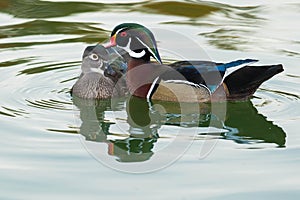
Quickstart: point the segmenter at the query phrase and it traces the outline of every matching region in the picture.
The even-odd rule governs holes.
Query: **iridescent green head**
[[[139,24],[135,23],[124,23],[115,27],[112,32],[110,42],[106,47],[114,46],[118,46],[124,49],[131,57],[136,58],[146,58],[150,59],[150,55],[160,63],[162,63],[159,53],[158,53],[156,41],[153,34],[150,30],[143,26]]]

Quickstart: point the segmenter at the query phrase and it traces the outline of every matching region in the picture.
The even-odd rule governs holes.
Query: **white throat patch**
[[[94,72],[104,75],[104,70],[102,69],[104,65],[104,62],[100,59],[102,58],[97,58],[101,60],[98,61],[100,62],[98,67],[94,68],[96,67],[91,67],[90,70],[92,72]]]
[[[129,41],[127,45],[125,46],[127,47],[122,47],[124,50],[128,52],[131,57],[135,58],[139,58],[143,57],[146,53],[145,50],[140,51],[142,52],[137,53],[131,50],[130,47],[131,42],[131,38],[129,38]]]
[[[100,68],[90,68],[91,72],[99,73],[100,74],[104,75],[104,71]]]

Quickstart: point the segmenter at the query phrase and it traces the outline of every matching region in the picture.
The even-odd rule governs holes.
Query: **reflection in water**
[[[274,143],[281,147],[285,147],[285,141],[286,135],[284,131],[279,127],[272,122],[267,120],[266,117],[258,113],[258,112],[251,102],[250,100],[246,102],[234,102],[228,103],[227,112],[227,118],[225,121],[225,126],[231,131],[223,135],[225,139],[233,140],[238,143],[248,144],[255,143]]]
[[[36,45],[43,45],[64,43],[87,42],[92,42],[103,40],[107,38],[107,35],[103,29],[94,27],[90,24],[81,23],[77,22],[62,22],[43,20],[38,19],[20,24],[16,24],[4,26],[3,25],[0,31],[0,38],[23,38],[23,41],[18,40],[14,42],[14,40],[0,44],[0,48],[25,47]],[[46,35],[56,35],[51,42],[47,38],[42,37]],[[37,36],[38,34],[41,39],[36,40]],[[61,36],[71,36],[71,38],[66,38]],[[40,40],[42,39],[46,41]]]
[[[129,105],[127,111],[132,118],[128,118],[127,121],[130,125],[129,131],[130,135],[115,134],[111,133],[110,130],[111,125],[116,123],[108,121],[105,117],[105,111],[116,111],[120,110],[120,106],[124,100],[120,99],[115,99],[115,106],[111,106],[112,100],[90,100],[80,99],[76,97],[73,97],[73,102],[80,110],[80,118],[82,122],[80,129],[80,134],[84,136],[86,140],[91,141],[106,143],[108,150],[108,155],[116,156],[118,161],[123,162],[136,162],[148,160],[153,154],[152,149],[158,137],[157,132],[157,128],[150,123],[147,113],[149,110],[147,104],[143,104],[142,101],[135,101],[136,103],[134,107],[131,106],[132,100],[127,102]],[[138,108],[138,112],[129,109],[135,109]],[[115,138],[109,137],[115,135]],[[137,113],[143,114],[141,116]]]
[[[126,112],[127,118],[125,119],[129,126],[130,127],[120,127],[122,132],[126,131],[125,137],[123,133],[114,133],[114,130],[109,129],[116,123],[106,119],[107,111],[119,111],[123,110],[121,105],[124,103],[122,99],[104,100],[86,100],[73,97],[73,102],[80,110],[80,118],[82,122],[80,129],[80,134],[84,136],[86,140],[91,141],[107,143],[109,156],[110,155],[116,156],[118,161],[123,162],[135,162],[148,160],[153,154],[153,148],[159,137],[158,131],[162,125],[187,126],[199,126],[199,120],[192,120],[188,122],[182,120],[182,116],[179,115],[180,111],[179,104],[172,107],[166,102],[165,106],[162,102],[156,102],[156,105],[151,104],[144,99],[131,96],[132,97],[126,99]],[[202,113],[196,118],[200,118],[200,124],[206,124],[209,120],[206,114]],[[175,113],[170,113],[171,111]]]
[[[35,0],[1,0],[0,7],[2,12],[8,13],[16,17],[23,18],[46,18],[66,16],[76,13],[86,12],[91,11],[99,11],[103,9],[104,5],[100,3],[98,4],[94,3],[80,2],[55,2]]]
[[[102,100],[85,100],[73,97],[73,101],[80,111],[80,118],[82,122],[80,129],[80,134],[84,136],[86,141],[98,142],[107,144],[107,155],[116,157],[116,160],[120,162],[139,162],[148,160],[155,154],[154,148],[155,144],[160,140],[159,129],[164,125],[188,127],[208,127],[212,120],[218,121],[218,117],[210,113],[209,104],[200,107],[201,112],[196,117],[201,120],[197,120],[193,124],[193,119],[188,123],[181,120],[179,104],[171,106],[168,102],[157,102],[153,104],[148,103],[146,100],[135,97],[128,97],[126,100],[126,119],[120,119],[127,122],[128,127],[125,128],[120,126],[119,129],[112,128],[113,125],[117,125],[115,121],[107,118],[108,112],[124,110],[124,99]],[[281,147],[285,146],[285,139],[286,135],[283,130],[269,121],[262,115],[257,112],[251,101],[243,102],[228,103],[226,122],[220,122],[229,132],[223,133],[219,135],[225,139],[232,140],[238,143],[246,144],[261,143],[274,143]]]
[[[211,45],[215,46],[219,49],[223,49],[244,51],[249,48],[250,44],[260,40],[260,38],[252,38],[255,33],[264,23],[266,19],[259,17],[262,8],[258,6],[244,7],[234,7],[226,6],[224,8],[224,12],[217,15],[210,16],[211,20],[215,22],[217,28],[209,31],[198,34],[206,38]],[[209,24],[208,27],[212,27]]]
[[[149,1],[133,3],[124,2],[117,4],[107,4],[96,2],[63,2],[65,1],[58,2],[31,0],[23,1],[25,0],[1,0],[0,7],[2,11],[10,14],[16,17],[31,18],[51,18],[64,16],[68,16],[72,14],[88,12],[102,11],[113,10],[119,9],[118,12],[122,12],[125,8],[128,11],[134,11],[136,10],[141,12],[160,13],[158,14],[181,16],[189,17],[194,18],[203,16],[213,12],[221,9],[213,3],[202,2],[194,3],[173,1],[161,2],[153,2]],[[190,12],[186,12],[187,9]]]
[[[110,32],[97,27],[98,23],[87,23],[67,21],[56,21],[58,17],[64,17],[84,13],[88,13],[85,15],[90,15],[90,13],[104,13],[108,12],[117,13],[132,13],[152,15],[177,16],[182,18],[165,22],[162,23],[179,24],[186,24],[190,26],[194,26],[201,27],[199,35],[203,36],[212,45],[222,49],[234,49],[245,50],[249,41],[256,41],[260,38],[252,38],[257,29],[264,24],[265,19],[261,18],[259,14],[263,13],[261,6],[241,7],[237,7],[211,2],[198,1],[197,3],[186,1],[160,1],[158,2],[148,1],[133,3],[127,3],[117,4],[111,3],[83,2],[57,2],[33,0],[1,0],[0,7],[2,12],[14,16],[15,18],[34,19],[18,24],[13,24],[1,27],[0,34],[0,38],[11,38],[26,37],[40,35],[67,35],[73,38],[61,39],[57,36],[55,41],[46,41],[32,42],[31,38],[21,42],[17,42],[9,41],[9,43],[0,44],[0,48],[25,47],[35,45],[43,45],[61,43],[73,43],[77,42],[92,43],[106,40]]]
[[[199,2],[198,4],[185,2],[168,1],[166,2],[151,2],[142,6],[143,7],[145,8],[145,12],[150,12],[158,13],[166,15],[182,16],[192,18],[202,17],[216,11],[220,11],[220,8],[215,6],[211,3],[211,4],[203,2]]]

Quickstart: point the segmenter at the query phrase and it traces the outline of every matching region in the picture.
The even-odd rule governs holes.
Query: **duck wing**
[[[222,84],[226,77],[240,69],[252,63],[257,62],[257,60],[251,59],[245,59],[243,60],[238,60],[227,63],[220,63],[208,61],[179,61],[171,64],[170,66],[175,69],[183,75],[186,79],[186,80],[197,84],[201,84],[207,86],[210,90],[212,94],[221,84]]]

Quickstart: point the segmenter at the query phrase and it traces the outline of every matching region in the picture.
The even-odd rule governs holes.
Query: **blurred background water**
[[[1,130],[0,199],[93,199],[112,197],[116,198],[161,199],[283,199],[298,199],[300,182],[299,165],[300,136],[297,127],[299,122],[300,72],[299,66],[300,50],[299,19],[300,4],[297,0],[259,1],[244,2],[235,0],[195,1],[166,1],[76,0],[0,0],[0,120]],[[160,149],[171,141],[178,127],[178,119],[174,107],[165,104],[171,110],[166,117],[144,131],[150,135],[160,133],[161,138],[149,137],[142,140],[129,138],[128,134],[131,130],[138,132],[131,125],[126,116],[126,99],[119,99],[112,108],[110,101],[92,102],[77,101],[70,96],[69,90],[80,73],[80,62],[84,47],[107,40],[113,27],[122,22],[138,22],[156,30],[162,29],[175,31],[192,40],[204,50],[205,55],[179,45],[175,37],[154,31],[160,48],[180,52],[180,56],[190,59],[211,59],[215,61],[224,62],[242,58],[255,58],[260,60],[260,64],[283,64],[285,71],[263,84],[250,101],[245,102],[227,103],[226,118],[218,121],[216,116],[202,112],[197,122],[190,120],[185,123],[184,131],[189,132],[189,127],[206,128],[210,122],[215,120],[226,132],[210,135],[209,140],[215,145],[204,159],[200,154],[202,145],[207,142],[206,129],[190,139],[191,145],[176,162],[172,162],[168,167],[153,173],[134,175],[114,170],[95,159],[87,148],[86,144],[97,144],[98,152],[113,162],[131,167],[130,163],[147,163],[154,159]],[[162,51],[162,57],[166,60],[176,60],[180,57],[170,57],[166,51]],[[83,113],[93,108],[97,114],[91,118]],[[143,107],[143,102],[133,101],[139,110]],[[132,161],[131,153],[142,154]],[[120,133],[120,128],[127,131]]]

